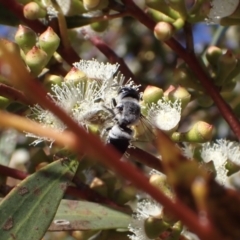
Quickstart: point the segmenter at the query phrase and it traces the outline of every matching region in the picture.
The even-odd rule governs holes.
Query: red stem
[[[23,12],[23,5],[22,5],[18,3],[14,0],[0,0],[0,3],[13,13],[17,17],[28,26],[33,29],[36,33],[43,33],[47,28],[47,26],[43,25],[40,21],[36,20],[29,20],[24,17]],[[77,54],[71,47],[67,49],[63,48],[63,47],[61,44],[57,50],[59,53],[69,65],[72,65],[72,63],[77,62],[79,61],[79,57]]]
[[[230,127],[240,141],[240,125],[238,119],[228,104],[225,102],[212,82],[212,80],[206,73],[201,66],[194,53],[192,52],[188,52],[173,38],[172,38],[164,42],[188,64],[190,68],[195,74],[207,92],[211,97],[215,103],[224,118],[228,123]],[[131,0],[127,0],[125,3],[127,7],[127,11],[128,11],[130,15],[138,20],[152,31],[153,31],[156,24],[151,18],[147,15]]]
[[[22,92],[19,91],[14,88],[4,84],[0,83],[0,96],[5,96],[3,97],[10,98],[12,100],[23,103],[23,104],[30,105],[31,103],[29,101]]]

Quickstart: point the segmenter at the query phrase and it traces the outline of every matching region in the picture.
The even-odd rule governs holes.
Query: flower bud
[[[163,90],[160,88],[153,86],[149,86],[151,85],[147,86],[143,93],[143,96],[142,97],[145,103],[149,104],[152,103],[157,103],[159,99],[163,97]]]
[[[180,17],[179,13],[170,7],[165,1],[166,0],[145,0],[146,4],[149,8],[153,9],[157,12],[162,13],[166,16],[170,17],[168,18],[176,19]]]
[[[19,47],[26,53],[34,46],[35,46],[36,42],[36,33],[31,29],[25,26],[21,25],[19,25],[19,27],[15,35],[15,40]]]
[[[227,85],[230,81],[230,84],[234,79],[235,77],[239,75],[240,71],[240,59],[238,58],[237,57],[237,62],[235,67],[232,71],[228,76],[226,80]]]
[[[203,91],[203,89],[202,87],[194,76],[189,70],[187,67],[182,66],[182,67],[175,68],[173,74],[173,78],[176,83],[186,88],[190,88],[196,90],[194,91],[200,90],[198,91]]]
[[[233,80],[228,82],[224,85],[223,85],[221,89],[221,93],[232,92],[235,87],[236,87],[237,83],[235,79],[233,79]]]
[[[148,8],[150,9],[147,10],[147,14],[156,22],[164,22],[173,23],[175,20],[167,15],[163,13],[153,9]]]
[[[144,226],[145,232],[148,237],[148,238],[153,239],[158,238],[160,234],[166,230],[171,226],[165,222],[161,219],[155,217],[149,216],[144,222]]]
[[[26,63],[30,69],[32,74],[34,74],[34,76],[37,76],[42,70],[46,65],[48,60],[47,54],[42,50],[39,48],[35,46],[26,54]]]
[[[212,46],[208,47],[208,48],[206,52],[206,58],[214,70],[216,70],[218,65],[218,60],[222,54],[222,50],[219,48],[215,46]]]
[[[196,123],[192,126],[192,127],[188,132],[182,133],[177,132],[173,133],[171,137],[172,137],[173,141],[180,142],[190,142],[203,143],[211,140],[212,139],[213,131],[213,126],[205,122],[201,121],[200,121]]]
[[[173,195],[172,191],[171,191],[166,179],[166,176],[163,174],[154,174],[150,176],[149,183],[154,186],[160,190],[167,196],[168,196],[170,199]]]
[[[190,102],[191,96],[188,91],[184,88],[180,86],[179,86],[176,88],[168,94],[168,97],[170,101],[175,102],[177,99],[181,100],[181,106],[182,112],[183,110],[187,105]]]
[[[97,192],[103,196],[107,196],[108,194],[108,190],[106,184],[100,179],[96,177],[95,177],[91,183],[90,186],[90,188]]]
[[[73,67],[67,74],[64,79],[65,82],[70,81],[72,81],[77,84],[78,83],[82,81],[83,81],[87,82],[88,79],[86,74],[78,69],[78,68]]]
[[[39,36],[39,45],[41,49],[47,53],[48,57],[48,59],[50,59],[55,51],[56,51],[60,43],[60,39],[56,33],[55,33],[51,27],[48,27],[46,31]]]
[[[109,1],[107,0],[83,0],[83,4],[86,10],[92,11],[93,10],[101,10],[107,7],[108,7]]]
[[[165,22],[158,22],[155,27],[154,30],[154,34],[157,39],[161,41],[165,41],[169,39],[173,36],[175,30],[172,24]]]
[[[117,182],[116,174],[115,176],[113,173],[109,172],[105,172],[102,176],[101,174],[101,179],[104,181],[108,188],[109,192],[112,192],[114,189]]]
[[[0,97],[0,109],[6,109],[8,107],[11,102],[11,100],[5,97],[1,96]]]
[[[107,21],[101,21],[99,22],[95,22],[91,24],[90,25],[93,30],[97,32],[102,32],[106,30],[108,26],[109,22]]]
[[[227,78],[234,69],[236,67],[237,61],[236,57],[234,56],[230,50],[227,50],[227,52],[219,57],[218,62],[218,67],[217,74],[215,80],[215,84],[218,86],[222,86]]]
[[[35,20],[39,18],[43,18],[46,17],[47,13],[47,11],[38,4],[35,2],[31,2],[27,4],[26,4],[23,9],[23,11],[25,18],[32,20]]]
[[[61,76],[49,74],[46,74],[43,81],[44,86],[46,87],[49,92],[51,92],[51,88],[53,84],[55,84],[60,85],[63,80],[63,78]]]
[[[209,107],[213,105],[213,101],[212,98],[206,95],[202,95],[197,97],[197,101],[200,106],[205,108]]]
[[[64,16],[74,16],[79,14],[86,13],[86,11],[83,5],[82,1],[76,0],[56,0],[56,1],[61,9]]]
[[[124,204],[131,200],[135,199],[136,193],[136,188],[132,186],[124,186],[118,190],[114,195],[114,197],[117,203],[120,204]]]

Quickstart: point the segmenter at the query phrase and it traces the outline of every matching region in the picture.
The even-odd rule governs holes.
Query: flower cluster
[[[201,154],[201,156],[204,162],[209,163],[207,162],[213,161],[217,176],[216,175],[216,180],[220,183],[224,185],[226,184],[227,180],[227,171],[226,167],[225,167],[228,161],[238,165],[240,164],[240,147],[239,143],[226,140],[222,139],[218,139],[217,143],[211,144],[212,143],[207,143],[203,144]]]
[[[61,84],[54,84],[51,88],[52,93],[49,93],[49,97],[70,116],[78,123],[87,130],[92,126],[97,126],[100,137],[106,138],[105,134],[105,129],[111,127],[115,124],[112,100],[117,99],[119,89],[124,85],[124,77],[117,72],[119,66],[118,64],[100,63],[95,60],[88,60],[90,61],[81,60],[81,61],[73,64],[74,68],[67,74],[64,80]],[[152,125],[152,127],[157,127],[164,130],[170,130],[178,124],[181,116],[180,100],[173,103],[165,99],[160,99],[158,103],[150,104],[148,107],[147,119]],[[54,114],[49,111],[44,109],[38,105],[31,108],[31,113],[28,117],[42,124],[43,126],[55,129],[61,132],[66,129],[66,125],[59,120]],[[27,136],[37,138],[32,144],[37,144],[44,140],[53,142],[53,140],[27,133]],[[128,81],[124,86],[128,86],[138,91],[139,86],[135,85],[132,81]]]

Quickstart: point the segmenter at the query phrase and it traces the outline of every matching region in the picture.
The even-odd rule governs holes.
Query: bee
[[[107,145],[111,145],[117,149],[120,153],[124,154],[128,148],[130,144],[130,142],[133,138],[135,132],[130,128],[137,124],[139,120],[143,119],[143,115],[141,113],[141,109],[140,102],[141,98],[140,94],[137,89],[129,86],[124,86],[119,89],[117,98],[113,100],[113,109],[115,124],[109,129],[107,139]]]

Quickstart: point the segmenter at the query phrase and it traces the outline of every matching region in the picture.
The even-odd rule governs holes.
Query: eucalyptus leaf
[[[0,204],[0,239],[21,239],[28,240],[32,239],[37,240],[42,238],[52,221],[56,213],[59,204],[63,196],[68,183],[73,178],[79,162],[60,159],[48,165],[26,178],[7,195]]]

